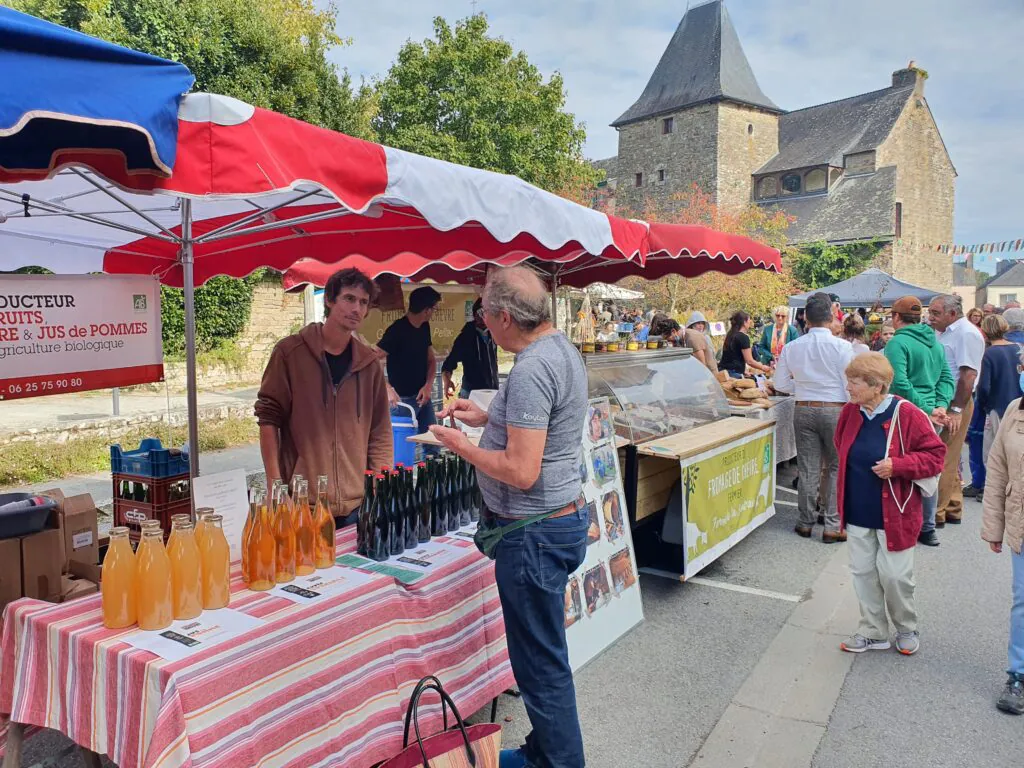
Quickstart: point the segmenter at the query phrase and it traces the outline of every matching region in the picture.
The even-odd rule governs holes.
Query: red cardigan
[[[883,522],[889,551],[901,551],[914,547],[923,524],[922,507],[922,496],[912,481],[938,475],[942,472],[946,448],[934,430],[928,415],[907,400],[900,405],[899,422],[905,454],[900,449],[900,435],[893,435],[890,452],[893,464],[892,488],[901,502],[909,498],[901,514],[887,482],[883,482],[882,491]],[[849,453],[863,423],[858,404],[848,403],[841,410],[834,438],[839,460],[836,493],[841,528],[845,528],[845,513],[844,509],[846,469]],[[891,419],[881,424],[887,435]]]

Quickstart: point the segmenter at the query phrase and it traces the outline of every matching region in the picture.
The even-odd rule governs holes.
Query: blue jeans
[[[427,432],[430,426],[436,424],[436,416],[431,400],[421,406],[417,405],[415,397],[401,397],[401,402],[411,407],[415,413],[417,424],[417,435]],[[410,412],[405,408],[398,406],[391,409],[392,417],[403,417],[408,418]],[[440,454],[440,448],[436,446],[423,446],[424,454],[436,456]]]
[[[986,414],[980,408],[975,408],[967,434],[967,442],[969,450],[969,464],[971,476],[971,484],[974,488],[983,489],[985,484],[986,472],[983,456],[984,431],[986,418]]]
[[[530,768],[583,768],[585,764],[572,672],[570,668],[565,630],[565,595],[569,576],[585,560],[588,514],[585,508],[576,513],[535,523],[511,532],[498,543],[495,552],[495,576],[504,617],[511,666],[533,729],[521,749]]]
[[[1013,600],[1010,617],[1009,646],[1008,650],[1009,666],[1008,673],[1024,676],[1024,554],[1016,554],[1011,551],[1013,579]]]
[[[934,532],[936,525],[936,517],[938,498],[938,492],[929,497],[922,494],[923,518],[923,523],[921,533]]]

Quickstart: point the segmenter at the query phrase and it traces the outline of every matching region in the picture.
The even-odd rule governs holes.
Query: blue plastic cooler
[[[408,438],[417,434],[418,426],[414,409],[406,403],[398,403],[396,407],[407,409],[410,417],[392,417],[391,421],[393,437],[393,451],[395,464],[401,463],[408,467],[416,464],[416,443],[409,442]]]

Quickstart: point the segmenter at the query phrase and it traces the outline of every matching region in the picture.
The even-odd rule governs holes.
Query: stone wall
[[[718,104],[706,104],[619,128],[619,150],[616,162],[616,204],[619,215],[642,213],[646,198],[657,205],[666,205],[673,195],[686,192],[695,182],[706,192],[714,193],[717,171]],[[673,132],[666,135],[662,134],[663,118],[673,118]],[[635,185],[636,173],[644,174],[641,188]],[[658,182],[658,170],[665,170],[665,182]]]
[[[893,275],[909,283],[948,292],[952,285],[952,257],[935,251],[934,245],[952,242],[955,184],[955,172],[942,141],[938,128],[922,95],[911,98],[886,141],[877,150],[878,167],[893,165],[897,166],[896,201],[902,204],[902,221],[901,234],[894,247],[893,262]]]
[[[259,284],[254,288],[250,319],[235,344],[237,353],[222,361],[211,355],[200,356],[197,374],[198,385],[201,390],[225,389],[258,383],[275,344],[282,338],[300,329],[304,323],[303,293],[285,293],[277,278]],[[186,387],[186,367],[184,361],[164,361],[166,385],[173,391],[183,391]],[[150,391],[164,391],[165,383],[140,386]]]
[[[748,205],[752,198],[752,174],[778,153],[778,115],[743,106],[724,103],[718,109],[717,185],[714,191],[719,207],[726,211],[736,211]]]

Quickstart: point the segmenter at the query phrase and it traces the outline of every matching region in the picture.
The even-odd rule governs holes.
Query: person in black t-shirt
[[[753,326],[753,320],[747,312],[738,311],[730,317],[730,329],[725,338],[719,369],[727,371],[732,378],[743,378],[747,366],[765,373],[770,373],[770,367],[757,362],[753,357],[750,339],[746,332]]]
[[[437,364],[433,348],[429,322],[436,306],[441,301],[441,294],[429,286],[423,286],[410,293],[407,313],[386,329],[377,346],[386,356],[386,370],[389,383],[388,394],[394,417],[409,417],[408,409],[398,404],[402,403],[414,409],[419,434],[426,432],[436,421],[431,395]],[[439,448],[427,447],[427,453],[439,454]]]
[[[446,398],[455,395],[455,390],[451,375],[460,362],[463,368],[463,375],[459,397],[466,400],[473,390],[487,389],[498,390],[497,347],[485,325],[481,299],[479,298],[473,303],[473,320],[466,323],[454,342],[442,366],[442,374]]]

